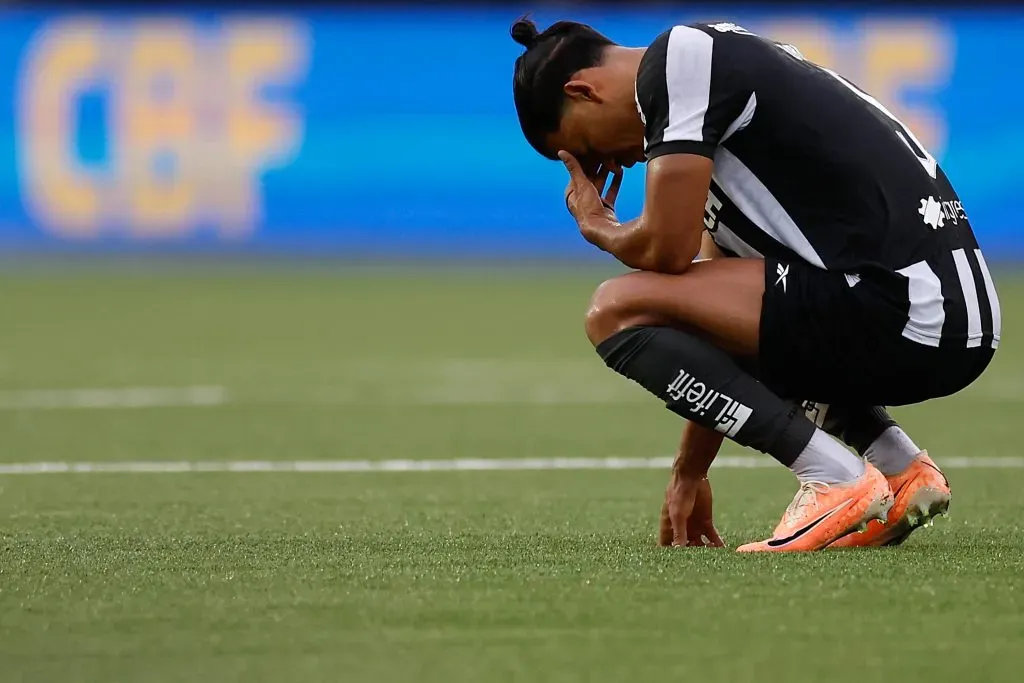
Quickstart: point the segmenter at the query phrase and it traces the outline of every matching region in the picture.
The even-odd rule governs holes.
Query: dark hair
[[[510,33],[513,40],[527,48],[525,53],[516,59],[514,67],[513,94],[520,125],[527,140],[536,151],[550,159],[556,158],[553,151],[545,149],[544,136],[558,129],[565,100],[563,88],[575,72],[601,64],[604,49],[615,43],[588,25],[569,21],[559,21],[539,34],[535,23],[523,16],[511,26]]]

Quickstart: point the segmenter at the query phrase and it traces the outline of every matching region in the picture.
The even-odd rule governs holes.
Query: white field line
[[[223,405],[227,400],[227,391],[223,386],[195,385],[178,387],[168,386],[64,389],[0,391],[0,410],[104,409],[211,406]]]
[[[600,406],[645,405],[655,408],[658,404],[645,390],[609,371],[595,358],[530,359],[440,358],[424,361],[390,361],[377,358],[366,358],[312,370],[308,367],[277,361],[269,377],[253,368],[252,362],[209,361],[160,367],[167,377],[203,378],[204,384],[188,386],[143,385],[102,388],[44,388],[21,390],[0,390],[0,412],[66,409],[104,409],[213,407],[228,403],[244,406],[315,406],[344,408],[348,406]],[[1006,372],[999,375],[987,375],[962,393],[957,400],[1006,404],[1024,402],[1024,373]],[[152,362],[122,360],[106,369],[119,383],[146,376]]]
[[[402,460],[250,461],[196,461],[48,462],[0,464],[0,475],[33,474],[67,474],[126,473],[134,474],[219,472],[242,473],[342,473],[393,472],[510,471],[569,470],[658,470],[670,468],[673,457],[648,458],[577,458]],[[939,460],[939,464],[948,469],[1024,469],[1024,457],[951,457]],[[721,456],[713,463],[716,469],[774,468],[779,466],[768,456]]]

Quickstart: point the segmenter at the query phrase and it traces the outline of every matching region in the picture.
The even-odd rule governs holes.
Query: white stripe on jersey
[[[724,147],[718,147],[714,159],[713,179],[741,212],[761,231],[793,251],[809,264],[824,269],[824,263],[809,241],[784,208],[755,174],[734,155]]]
[[[719,246],[733,253],[738,257],[764,259],[763,255],[744,241],[724,224],[720,222],[712,235],[713,241]]]
[[[967,335],[966,344],[967,348],[980,347],[983,333],[979,298],[973,274],[964,249],[956,249],[952,253],[964,299],[967,316]]]
[[[939,346],[945,320],[944,303],[940,280],[927,263],[922,261],[896,271],[908,278],[908,292],[910,304],[907,323],[901,336],[924,345],[935,347]]]
[[[992,331],[993,335],[992,344],[993,349],[998,347],[1001,333],[1001,311],[997,295],[992,278],[984,258],[980,249],[975,249],[975,254],[979,265],[986,289],[991,309],[992,323]]]
[[[713,40],[711,36],[699,30],[685,26],[677,26],[672,29],[668,40],[666,66],[666,78],[669,109],[668,124],[663,134],[663,141],[694,141],[703,142],[703,129],[710,98]]]
[[[757,103],[756,93],[751,93],[747,103],[741,113],[729,126],[724,133],[720,141],[720,144],[724,142],[735,133],[747,127],[751,122],[755,112]]]

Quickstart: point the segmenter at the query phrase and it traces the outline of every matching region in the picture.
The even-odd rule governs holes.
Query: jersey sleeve
[[[750,51],[740,41],[759,40],[749,34],[725,33],[706,27],[676,26],[658,37],[646,51],[638,71],[636,85],[637,106],[645,125],[646,154],[649,160],[664,154],[687,153],[713,157],[717,146],[733,133],[750,123],[756,104],[751,75],[741,67]]]

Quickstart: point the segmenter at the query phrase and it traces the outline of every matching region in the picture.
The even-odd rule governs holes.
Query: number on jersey
[[[816,64],[807,62],[833,77],[863,101],[873,107],[887,118],[892,123],[894,132],[900,139],[914,154],[930,177],[935,179],[937,175],[937,163],[935,159],[924,147],[908,127],[904,124],[880,102],[869,94],[863,91],[834,71]],[[801,61],[806,61],[801,53],[794,46],[776,43],[777,46],[791,56]]]

